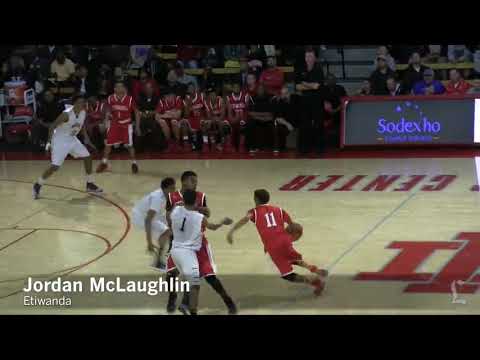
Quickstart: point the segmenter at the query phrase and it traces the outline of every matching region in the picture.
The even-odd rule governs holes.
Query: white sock
[[[208,144],[208,136],[203,136],[203,142],[206,144]]]
[[[94,181],[93,176],[92,174],[88,174],[87,176],[86,174],[86,182],[89,183],[93,183]]]
[[[38,177],[37,183],[40,185],[44,185],[45,181],[45,178],[44,180],[41,176],[39,179]]]
[[[183,136],[183,140],[185,141],[188,141],[188,136]]]
[[[107,161],[109,161],[105,158],[103,158],[102,161],[102,163],[107,164]]]
[[[136,160],[132,160],[132,164],[137,164]]]

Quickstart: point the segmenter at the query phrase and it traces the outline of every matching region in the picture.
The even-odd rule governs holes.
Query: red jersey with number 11
[[[292,222],[288,213],[279,207],[266,204],[260,205],[253,209],[249,210],[248,214],[250,219],[255,225],[264,245],[265,250],[271,249],[276,247],[278,241],[286,235],[290,235],[286,231],[284,225],[285,223],[289,224]]]

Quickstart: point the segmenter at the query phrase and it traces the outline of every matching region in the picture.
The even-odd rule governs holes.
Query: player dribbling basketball
[[[239,229],[250,221],[255,224],[264,246],[264,251],[269,254],[273,262],[278,269],[283,279],[291,282],[307,284],[314,287],[314,295],[319,296],[322,292],[325,285],[324,279],[328,274],[327,270],[319,269],[316,265],[311,265],[302,259],[302,255],[293,248],[293,243],[296,239],[288,232],[283,228],[285,223],[289,224],[293,223],[288,213],[279,207],[268,204],[270,196],[267,190],[259,189],[254,192],[254,199],[256,207],[248,211],[246,216],[239,220],[228,233],[227,239],[230,244],[233,244],[233,234]],[[305,276],[295,273],[293,269],[293,265],[305,268],[316,275]]]

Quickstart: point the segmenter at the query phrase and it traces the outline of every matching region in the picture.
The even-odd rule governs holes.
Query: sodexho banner
[[[345,146],[360,145],[428,144],[474,144],[476,116],[480,118],[480,114],[476,114],[475,108],[480,109],[480,105],[475,106],[477,99],[470,98],[460,99],[445,98],[441,99],[425,99],[413,97],[402,97],[397,100],[377,100],[373,98],[359,100],[351,99],[346,100],[344,119],[344,133],[343,142]]]

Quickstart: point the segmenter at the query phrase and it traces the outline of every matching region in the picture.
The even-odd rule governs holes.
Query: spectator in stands
[[[154,79],[150,75],[148,71],[144,69],[140,70],[139,79],[132,80],[132,95],[136,101],[139,99],[140,92],[144,91],[147,84],[151,86],[153,90],[156,97],[159,98],[160,96],[160,89],[158,85]]]
[[[386,60],[387,66],[393,71],[397,70],[396,69],[396,64],[394,59],[390,54],[387,47],[385,46],[381,46],[377,49],[376,56],[376,57],[374,61],[374,68],[377,69],[378,67],[377,62],[378,64],[378,57],[380,56],[384,56]]]
[[[473,85],[467,92],[467,94],[480,94],[480,80],[478,79],[477,79],[473,81]]]
[[[278,68],[276,64],[276,60],[275,56],[268,56],[267,59],[267,69],[263,70],[260,76],[259,81],[264,86],[266,93],[270,96],[275,96],[280,95],[281,90],[284,84],[284,75],[283,71]]]
[[[401,83],[400,85],[395,78],[396,77],[391,77],[387,79],[387,83],[388,95],[391,96],[396,96],[400,95],[404,93],[401,87]]]
[[[453,63],[464,62],[469,62],[473,61],[472,54],[466,45],[448,45],[448,61]]]
[[[56,45],[39,45],[37,50],[38,52],[37,53],[38,57],[44,60],[50,64],[55,60],[57,53],[59,49]]]
[[[449,76],[450,80],[446,87],[446,93],[450,95],[453,94],[462,94],[460,95],[466,94],[469,89],[470,89],[471,85],[463,79],[461,73],[456,69],[451,69],[449,72]]]
[[[247,57],[248,61],[249,71],[254,72],[259,76],[263,67],[263,64],[266,58],[265,50],[264,50],[263,46],[257,45],[250,45],[250,46]]]
[[[151,45],[131,45],[130,48],[130,68],[134,68],[136,69],[143,68],[148,60],[150,59],[151,53]]]
[[[371,87],[371,83],[369,80],[365,80],[362,84],[360,88],[357,92],[356,95],[359,96],[368,96],[372,95]]]
[[[434,71],[431,69],[426,69],[423,73],[423,79],[415,84],[413,88],[413,95],[436,95],[445,93],[445,88],[440,81],[434,79]]]
[[[32,142],[35,148],[39,151],[43,151],[48,140],[49,127],[57,118],[62,112],[64,108],[57,100],[51,91],[48,90],[44,92],[42,100],[40,101],[36,116],[33,120],[32,127]]]
[[[379,55],[377,58],[377,69],[372,73],[370,77],[370,81],[372,86],[372,91],[373,95],[387,95],[388,93],[386,82],[389,77],[395,76],[395,73],[388,67],[387,62],[387,58],[383,55]]]
[[[115,68],[115,66],[127,67],[121,65],[128,64],[130,56],[130,50],[129,46],[125,45],[111,45],[103,47],[101,54],[101,62],[107,64],[111,68]]]
[[[242,58],[240,61],[240,75],[239,73],[240,80],[240,84],[241,88],[246,88],[248,84],[247,83],[249,72],[250,74],[249,69],[248,62],[246,58]],[[258,77],[256,73],[253,73],[255,76],[256,81]]]
[[[343,86],[337,84],[337,78],[332,74],[328,72],[326,81],[326,85],[321,88],[322,93],[325,100],[325,106],[326,124],[332,131],[336,140],[335,145],[337,146],[340,144],[336,142],[339,141],[340,134],[341,116],[341,98],[347,96],[347,92]]]
[[[304,65],[297,64],[295,75],[296,90],[301,94],[300,104],[301,114],[301,120],[299,126],[299,151],[304,154],[310,152],[314,148],[319,153],[323,153],[325,147],[324,130],[323,124],[324,116],[324,107],[322,95],[320,89],[324,80],[323,70],[321,64],[317,62],[315,51],[311,48],[307,48],[304,55],[305,61]]]
[[[473,56],[471,52],[466,45],[448,45],[448,61],[452,63],[467,62],[472,62],[473,60]],[[465,69],[464,76],[467,80],[470,76],[470,69]]]
[[[159,123],[155,119],[155,114],[160,98],[159,96],[155,94],[155,89],[151,83],[148,82],[144,84],[138,96],[137,108],[140,114],[140,120],[142,136],[142,145],[143,149],[148,144],[154,148],[158,148],[162,146],[162,130]]]
[[[409,64],[403,75],[403,81],[402,86],[404,93],[409,94],[411,91],[415,83],[420,82],[423,78],[423,72],[429,67],[424,66],[421,62],[421,58],[419,52],[413,52],[410,58]]]
[[[179,45],[177,51],[177,57],[182,63],[185,68],[197,68],[200,66],[201,56],[201,48],[197,46],[191,45]]]
[[[390,54],[396,59],[397,63],[403,64],[408,63],[412,53],[416,52],[420,54],[421,57],[424,57],[428,52],[428,47],[425,45],[394,45],[390,47]]]
[[[259,150],[272,149],[274,145],[274,119],[275,107],[270,96],[267,94],[263,85],[259,84],[257,89],[257,93],[252,102],[249,108],[248,117],[245,128],[245,144],[247,149],[251,155]]]
[[[77,67],[76,75],[74,82],[75,91],[87,97],[91,96],[96,95],[97,90],[95,84],[95,80],[88,76],[88,71],[86,66],[81,65]]]
[[[224,67],[223,51],[223,47],[221,46],[209,46],[206,51],[206,55],[204,59],[204,67],[208,67],[212,68],[219,67]]]
[[[447,49],[445,49],[449,46],[439,45],[428,45],[427,49],[428,49],[427,53],[425,54],[424,61],[426,63],[443,63],[447,62]]]
[[[275,121],[275,130],[274,153],[286,150],[286,139],[289,133],[293,131],[298,121],[298,117],[296,105],[295,96],[292,96],[287,85],[284,85],[281,90],[280,95],[272,98],[272,102],[275,109],[274,117]]]
[[[56,81],[62,83],[71,82],[75,73],[75,65],[70,59],[66,58],[64,51],[60,48],[57,52],[55,60],[51,64],[50,68],[52,74]]]
[[[176,77],[176,82],[184,86],[186,86],[191,83],[195,86],[196,89],[198,89],[198,84],[197,79],[193,76],[189,75],[185,73],[183,64],[181,62],[177,62],[174,70],[177,78]]]
[[[242,58],[246,58],[248,54],[248,49],[246,45],[225,45],[223,51],[225,62],[224,66],[227,67],[240,67],[239,63]]]
[[[17,55],[12,55],[9,60],[9,64],[11,76],[16,78],[25,79],[26,71],[25,63],[22,57],[21,57]]]
[[[247,74],[245,91],[252,97],[256,95],[258,84],[256,74],[252,72]]]
[[[10,70],[9,65],[7,61],[4,61],[1,66],[0,73],[0,88],[3,88],[4,84],[4,82],[6,82],[10,80]]]

